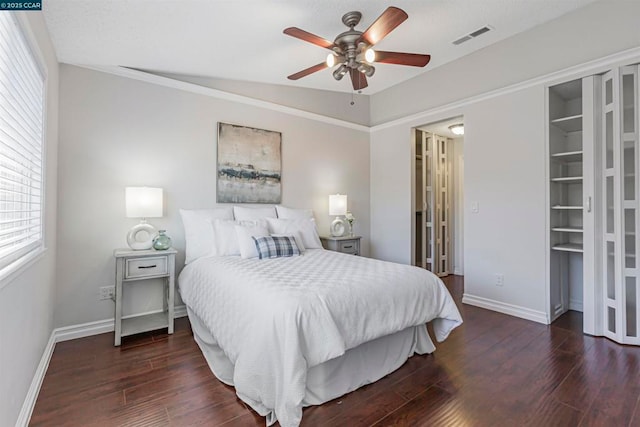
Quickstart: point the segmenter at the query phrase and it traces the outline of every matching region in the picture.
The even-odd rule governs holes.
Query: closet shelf
[[[583,228],[579,227],[554,227],[553,226],[552,231],[559,232],[582,233],[583,233]]]
[[[563,177],[551,178],[552,183],[553,182],[562,183],[575,183],[582,182],[583,178],[582,176],[575,176],[573,177]]]
[[[626,259],[631,259],[635,258],[635,254],[633,253],[626,253],[624,254]],[[609,252],[608,251],[607,256],[612,257],[615,255],[611,252]]]
[[[559,251],[570,252],[579,253],[583,253],[583,246],[582,244],[572,243],[566,243],[562,244],[557,244],[553,246],[552,245],[552,250]]]
[[[580,115],[575,115],[564,117],[559,118],[551,120],[550,123],[556,126],[562,130],[566,132],[574,132],[582,130],[582,114],[578,114]]]
[[[568,152],[563,152],[551,154],[551,157],[554,159],[566,162],[577,162],[582,161],[583,151],[570,151]]]
[[[552,209],[559,210],[582,210],[583,208],[583,206],[574,206],[558,205],[554,205],[553,207],[552,205]]]

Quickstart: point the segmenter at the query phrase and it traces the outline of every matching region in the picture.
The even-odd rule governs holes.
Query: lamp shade
[[[140,218],[163,217],[163,188],[141,187],[128,187],[125,189],[126,209],[126,216],[130,218]]]
[[[345,215],[347,211],[347,195],[335,194],[337,195],[329,195],[329,215]]]

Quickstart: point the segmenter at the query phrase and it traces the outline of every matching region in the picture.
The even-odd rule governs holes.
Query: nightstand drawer
[[[125,267],[125,279],[139,278],[151,276],[166,275],[168,271],[167,259],[166,255],[161,257],[151,257],[127,259]]]
[[[347,254],[351,254],[358,255],[359,253],[359,242],[356,240],[345,240],[347,241],[342,241],[338,242],[338,251]]]
[[[321,237],[321,240],[325,249],[335,251],[342,253],[354,255],[360,255],[360,244],[361,236],[353,236],[335,237],[331,237]]]

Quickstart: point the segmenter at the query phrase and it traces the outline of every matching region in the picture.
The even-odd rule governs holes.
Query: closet
[[[638,307],[640,302],[637,259],[639,215],[638,144],[638,125],[640,118],[638,106],[638,64],[613,69],[605,73],[550,86],[547,93],[548,107],[547,131],[549,160],[549,300],[551,321],[568,310],[583,311],[584,332],[592,335],[605,336],[620,343],[640,345]]]
[[[550,312],[553,320],[568,310],[583,311],[585,280],[592,280],[593,274],[589,270],[593,265],[593,226],[594,219],[593,206],[593,146],[594,134],[588,123],[593,123],[593,108],[590,104],[593,94],[593,77],[563,83],[549,88],[548,95],[549,183],[549,193],[550,209],[549,217],[551,250],[550,255]]]
[[[450,151],[453,143],[452,139],[427,131],[416,129],[415,141],[416,159],[415,163],[416,189],[415,199],[416,213],[415,219],[416,241],[416,264],[431,271],[439,276],[445,276],[453,273],[452,258],[453,223],[452,202],[453,177],[451,172],[452,162]]]

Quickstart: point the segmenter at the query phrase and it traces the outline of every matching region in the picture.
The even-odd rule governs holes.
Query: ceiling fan
[[[373,46],[378,43],[387,35],[408,18],[406,12],[396,7],[389,7],[363,32],[353,29],[361,20],[362,14],[357,11],[348,12],[342,18],[342,22],[350,29],[336,36],[334,43],[296,27],[286,28],[283,32],[288,35],[333,51],[327,57],[326,61],[310,67],[289,76],[289,80],[296,80],[321,70],[338,66],[333,72],[334,79],[341,80],[348,71],[355,91],[368,87],[367,77],[371,77],[375,72],[374,62],[381,63],[422,67],[426,66],[430,60],[430,55],[373,50]]]

